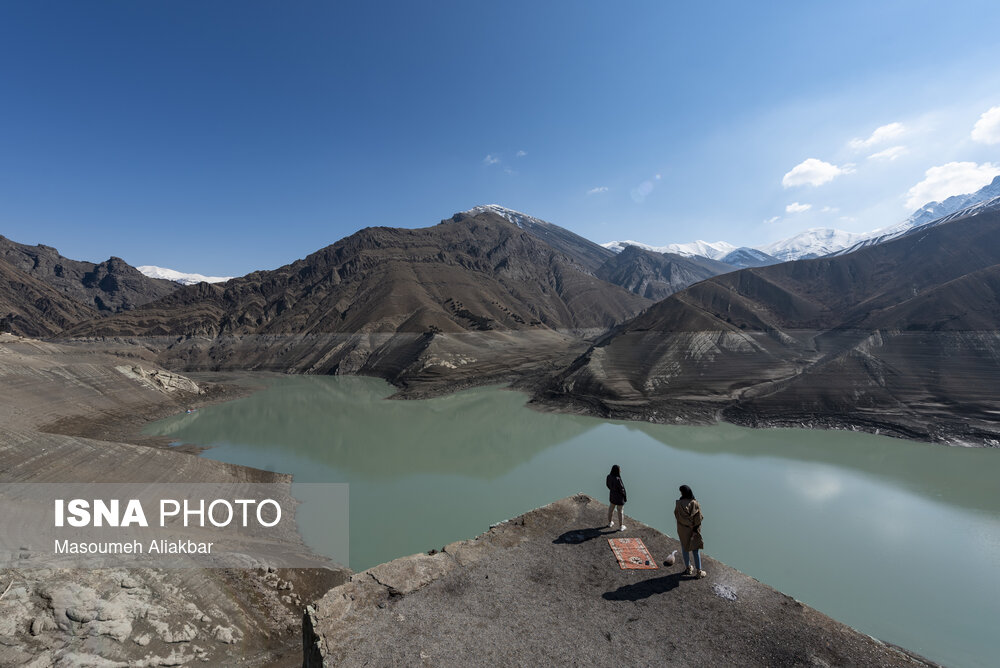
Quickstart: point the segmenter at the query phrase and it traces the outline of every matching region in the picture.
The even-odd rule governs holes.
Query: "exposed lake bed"
[[[536,412],[525,407],[526,395],[495,388],[476,389],[428,400],[384,401],[394,390],[381,380],[360,377],[270,376],[267,388],[249,397],[162,420],[146,431],[208,448],[205,457],[294,475],[297,482],[349,482],[351,487],[351,566],[357,570],[474,535],[491,524],[580,491],[604,498],[603,478],[612,463],[621,465],[629,496],[626,513],[673,535],[672,503],[679,483],[691,484],[705,509],[707,553],[864,632],[952,665],[988,665],[998,648],[992,628],[1000,613],[1000,499],[994,489],[1000,462],[996,450],[946,447],[851,432],[790,429],[753,430],[726,424],[704,427],[667,426]],[[307,542],[316,546],[324,532],[323,508],[300,508],[298,520]]]

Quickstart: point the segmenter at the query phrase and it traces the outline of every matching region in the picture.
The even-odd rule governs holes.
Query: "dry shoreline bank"
[[[537,410],[551,412],[584,415],[606,419],[692,426],[711,425],[723,422],[752,429],[793,428],[854,431],[918,442],[960,447],[995,448],[1000,446],[1000,426],[983,423],[964,423],[958,418],[949,423],[929,423],[915,419],[912,414],[885,412],[856,413],[849,415],[821,415],[790,412],[784,415],[765,415],[737,410],[708,402],[617,402],[595,398],[590,401],[542,392],[534,395],[528,405]]]
[[[963,415],[959,410],[949,416],[938,413],[932,421],[908,406],[815,413],[792,410],[762,412],[749,409],[728,396],[690,397],[666,400],[567,394],[552,382],[558,373],[583,356],[594,339],[561,338],[556,349],[546,349],[542,344],[554,344],[551,340],[513,342],[507,337],[494,341],[486,331],[474,335],[434,335],[422,354],[401,362],[388,353],[387,359],[352,366],[344,373],[381,378],[397,390],[390,398],[399,400],[432,398],[475,387],[503,385],[530,395],[529,406],[537,410],[589,415],[594,417],[665,424],[702,425],[724,422],[752,428],[778,428],[791,427],[858,431],[916,441],[968,447],[1000,447],[1000,423]],[[140,350],[146,359],[179,373],[215,378],[227,386],[233,377],[250,380],[267,374],[310,373],[309,369],[294,366],[282,369],[255,361],[252,370],[238,363],[239,355],[229,355],[224,363],[206,367],[205,348],[211,341],[185,341],[175,349],[176,340],[163,337],[98,338],[70,340],[64,344],[80,349],[131,355]],[[114,423],[97,422],[88,425],[85,420],[55,427],[62,433],[110,430]],[[140,438],[141,420],[117,435],[132,442]],[[245,395],[228,388],[233,394],[218,397],[222,401]],[[239,345],[253,351],[251,343],[241,339]],[[166,416],[152,413],[149,422]],[[484,346],[492,351],[487,356],[480,353]],[[113,417],[127,426],[127,417]],[[200,356],[190,353],[192,349],[202,350]]]
[[[300,613],[303,605],[345,579],[350,570],[331,563],[329,569],[35,569],[24,567],[0,571],[0,587],[10,587],[0,603],[0,665],[182,665],[195,662],[208,665],[292,666],[301,664]],[[138,433],[146,419],[170,415],[191,406],[233,398],[253,388],[215,388],[203,394],[188,379],[166,371],[140,350],[125,356],[6,335],[0,341],[0,483],[140,482],[145,483],[212,483],[237,494],[248,485],[261,482],[273,483],[281,501],[294,507],[289,476],[232,465],[195,456]],[[295,527],[274,535],[275,544],[294,553],[310,554]],[[31,546],[25,546],[20,557],[31,559]]]

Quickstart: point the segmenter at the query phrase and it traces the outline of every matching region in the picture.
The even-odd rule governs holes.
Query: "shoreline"
[[[500,368],[497,361],[504,356],[474,360],[467,366],[450,367],[439,364],[410,369],[357,366],[346,374],[312,373],[300,368],[250,370],[237,367],[208,369],[198,363],[188,366],[166,354],[170,341],[160,338],[111,338],[51,340],[83,351],[105,351],[111,354],[130,355],[139,349],[146,352],[148,360],[174,372],[223,386],[217,395],[192,405],[207,405],[247,396],[254,389],[232,382],[233,378],[252,380],[265,375],[349,375],[379,378],[395,389],[388,400],[414,400],[434,398],[477,387],[501,385],[528,394],[531,409],[628,421],[695,426],[723,422],[751,428],[796,428],[854,431],[956,447],[1000,447],[1000,422],[944,410],[944,406],[925,407],[926,417],[916,409],[893,407],[843,413],[812,413],[799,410],[775,412],[741,406],[739,397],[685,397],[674,401],[638,396],[618,400],[604,396],[567,395],[551,389],[550,380],[576,353],[567,356],[567,351],[555,351],[543,356],[534,351],[531,363]],[[169,445],[167,438],[144,436],[127,423],[143,424],[170,416],[171,412],[151,410],[144,416],[110,416],[115,424],[105,422],[108,416],[47,425],[57,433],[78,435],[105,434],[127,442],[164,447]],[[180,446],[181,451],[199,452],[196,447]]]
[[[3,601],[7,622],[0,650],[0,665],[20,665],[28,660],[61,658],[79,664],[194,661],[228,666],[242,657],[257,666],[291,665],[301,654],[301,607],[350,577],[350,570],[312,553],[295,525],[274,538],[283,548],[322,559],[324,568],[217,568],[171,569],[132,568],[4,570],[4,583],[10,591]],[[18,337],[0,339],[0,395],[0,476],[6,483],[207,483],[226,486],[235,495],[252,483],[273,483],[288,489],[291,476],[191,456],[197,449],[169,446],[170,439],[140,433],[146,423],[195,406],[206,406],[254,393],[258,379],[248,378],[246,384],[205,382],[205,394],[157,364],[151,351],[136,347],[123,354]],[[155,375],[162,384],[146,381],[136,371]],[[31,548],[21,548],[29,559]]]
[[[546,396],[537,392],[536,379],[510,374],[452,381],[414,381],[403,383],[373,374],[343,374],[348,376],[378,378],[395,390],[384,400],[401,401],[416,401],[433,399],[472,389],[491,387],[523,393],[527,396],[526,407],[545,413],[583,415],[603,419],[681,426],[708,426],[723,423],[754,429],[799,429],[860,432],[915,442],[953,447],[1000,448],[1000,429],[995,432],[976,428],[960,430],[952,426],[962,418],[955,417],[952,423],[931,425],[899,415],[897,420],[877,419],[873,416],[846,416],[791,413],[784,416],[768,416],[736,410],[732,404],[713,406],[708,402],[647,402],[640,404],[619,404],[595,398],[589,401],[574,397]],[[162,405],[150,405],[148,409],[139,414],[83,418],[67,418],[42,426],[41,432],[117,441],[199,455],[208,448],[194,444],[171,445],[170,437],[145,435],[141,432],[149,424],[177,414],[175,410]],[[259,379],[275,376],[312,374],[283,374],[273,371],[177,371],[197,382],[208,391],[191,400],[190,405],[197,408],[214,405],[246,397],[267,387]]]
[[[144,430],[150,424],[179,414],[177,406],[162,403],[147,405],[124,413],[96,416],[72,416],[62,418],[39,427],[38,432],[117,442],[199,456],[209,448],[189,443],[174,444],[175,440],[169,437],[145,434]],[[191,372],[182,374],[197,382],[200,388],[205,390],[204,394],[190,396],[188,401],[184,402],[187,407],[198,409],[247,397],[265,388],[263,384],[253,383],[242,384],[240,380],[251,380],[252,375],[267,372],[224,372],[234,378],[222,380],[206,380],[198,377],[211,372]],[[273,473],[251,467],[241,466],[249,471],[255,471],[262,478],[271,478]]]
[[[614,402],[592,397],[588,399],[541,393],[530,396],[529,407],[544,412],[584,415],[606,419],[680,426],[705,426],[722,423],[754,429],[799,428],[803,429],[858,432],[921,443],[928,443],[949,447],[1000,448],[1000,427],[995,431],[976,427],[961,429],[955,427],[963,418],[953,416],[951,423],[929,423],[897,414],[898,420],[877,419],[873,417],[806,414],[790,412],[783,416],[770,416],[742,411],[730,403],[713,405],[709,402],[686,401],[666,402]]]

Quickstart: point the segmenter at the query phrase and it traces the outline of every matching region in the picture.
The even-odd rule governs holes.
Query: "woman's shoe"
[[[685,568],[684,575],[688,575],[689,576],[694,574],[694,570],[692,566],[691,567],[690,565]]]
[[[699,570],[695,573],[695,577],[699,579],[703,578],[707,576],[707,572],[703,570]]]
[[[624,525],[622,525],[619,530],[622,531],[624,531],[628,528]]]
[[[613,528],[614,526],[614,522],[612,521],[613,522],[609,522],[608,526],[609,528]]]

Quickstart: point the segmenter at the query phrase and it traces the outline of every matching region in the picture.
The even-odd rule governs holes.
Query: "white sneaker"
[[[608,526],[610,528],[614,527],[614,523],[613,521],[609,523]]]
[[[622,531],[624,531],[628,528],[624,525],[622,525],[619,530]]]

